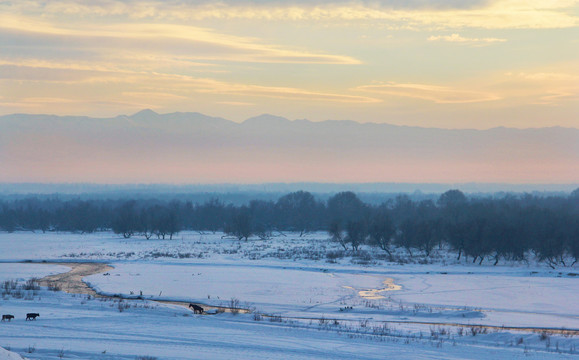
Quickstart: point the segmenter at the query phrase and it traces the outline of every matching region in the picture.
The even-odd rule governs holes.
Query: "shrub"
[[[235,298],[231,298],[229,305],[229,307],[231,311],[232,314],[238,314],[240,309],[239,305],[240,303],[239,299]]]
[[[38,283],[38,279],[34,278],[30,278],[32,279],[27,280],[24,285],[23,288],[25,290],[39,290],[40,288],[40,287]]]

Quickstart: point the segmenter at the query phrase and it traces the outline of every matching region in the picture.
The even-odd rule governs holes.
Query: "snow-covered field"
[[[39,261],[57,262],[102,261],[115,267],[109,273],[89,276],[84,279],[101,294],[142,295],[145,300],[106,301],[42,289],[25,291],[18,296],[4,292],[0,305],[0,313],[16,315],[13,321],[0,323],[0,346],[31,359],[77,358],[82,359],[133,359],[146,356],[159,359],[224,358],[250,359],[261,358],[298,359],[325,358],[372,359],[377,358],[440,359],[537,358],[577,358],[579,337],[547,332],[496,328],[501,327],[563,328],[579,330],[579,283],[577,267],[553,270],[541,264],[476,265],[456,261],[454,255],[442,250],[433,263],[423,264],[420,255],[394,263],[385,262],[384,256],[342,254],[338,245],[329,242],[325,233],[311,234],[302,238],[294,234],[247,242],[221,238],[221,234],[182,233],[174,240],[123,239],[109,233],[84,235],[68,234],[0,233],[0,281],[15,279],[21,281],[66,271],[67,267],[35,263]],[[233,300],[254,312],[247,314],[194,315],[186,308],[158,303],[152,300],[175,300],[228,306]],[[24,321],[27,312],[41,313],[37,321]],[[4,352],[0,352],[0,359],[9,358]]]

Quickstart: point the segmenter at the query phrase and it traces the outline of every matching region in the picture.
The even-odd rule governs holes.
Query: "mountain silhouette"
[[[427,128],[333,120],[317,122],[289,119],[264,113],[240,123],[193,112],[162,114],[146,109],[135,114],[106,118],[70,116],[15,114],[0,117],[0,158],[2,165],[0,181],[42,180],[103,181],[135,181],[157,181],[181,179],[192,182],[208,181],[249,182],[282,181],[315,181],[338,182],[354,181],[453,182],[487,181],[502,182],[576,182],[579,178],[579,129],[558,127],[525,129],[495,128],[484,130]]]

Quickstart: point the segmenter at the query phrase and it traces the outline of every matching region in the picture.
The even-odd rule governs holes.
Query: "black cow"
[[[12,318],[13,320],[14,316],[9,314],[4,314],[6,315],[2,315],[2,319],[1,321],[9,320],[8,321],[10,322]]]
[[[39,315],[39,313],[27,313],[26,317],[26,321],[31,320],[29,321],[36,320],[36,317],[40,316]]]
[[[189,304],[189,308],[192,308],[195,314],[202,314],[204,313],[204,309],[201,307],[197,305],[193,304]]]

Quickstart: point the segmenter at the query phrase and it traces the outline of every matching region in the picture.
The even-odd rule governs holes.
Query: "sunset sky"
[[[0,1],[0,115],[15,113],[42,113],[104,117],[128,114],[147,108],[163,113],[179,111],[196,111],[237,121],[263,113],[271,113],[293,119],[307,118],[313,121],[340,119],[429,127],[460,128],[579,126],[579,0],[521,0],[465,1],[452,0],[322,1],[134,1],[130,0],[58,1]]]

